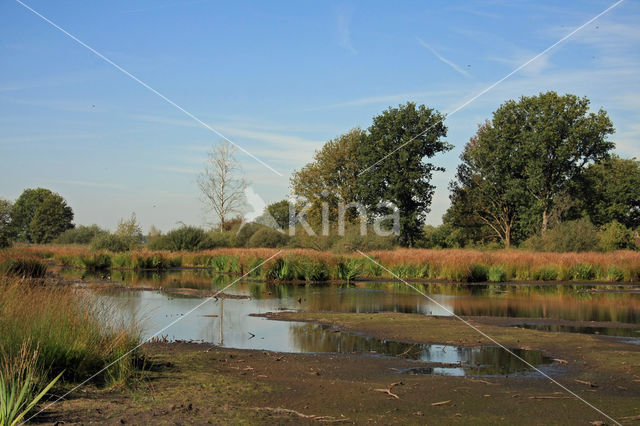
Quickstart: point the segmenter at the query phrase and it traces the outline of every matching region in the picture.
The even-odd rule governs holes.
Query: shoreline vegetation
[[[524,281],[557,282],[570,281],[619,282],[640,282],[640,251],[562,253],[550,253],[519,250],[499,250],[485,251],[466,249],[405,249],[370,251],[365,253],[381,265],[357,254],[346,255],[305,249],[285,249],[277,256],[267,261],[278,249],[223,248],[196,252],[135,250],[120,253],[76,247],[23,246],[0,251],[0,273],[35,278],[45,277],[47,266],[61,266],[93,271],[124,270],[165,270],[177,268],[202,268],[229,275],[276,282],[316,282],[337,281],[346,282],[371,279],[393,279],[432,280],[458,282],[501,282]]]

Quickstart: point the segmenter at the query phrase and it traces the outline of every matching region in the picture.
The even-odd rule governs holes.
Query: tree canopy
[[[424,160],[451,149],[451,145],[442,139],[447,133],[443,115],[435,110],[409,102],[396,108],[390,108],[374,118],[373,123],[357,149],[357,161],[362,167],[357,179],[358,200],[364,203],[370,213],[382,213],[386,210],[381,206],[380,202],[392,202],[399,209],[400,217],[399,239],[403,245],[412,246],[421,237],[426,214],[428,213],[435,187],[431,183],[433,173],[444,169]]]
[[[357,200],[356,183],[357,175],[361,168],[356,155],[358,148],[365,133],[362,129],[356,128],[325,143],[323,147],[315,153],[313,161],[294,173],[291,179],[291,188],[293,193],[302,200],[311,204],[305,215],[306,220],[313,225],[321,224],[322,210],[322,204],[327,202],[329,221],[335,221],[338,217],[338,202],[350,203]],[[351,220],[355,217],[352,210],[346,219]],[[287,211],[287,228],[288,224],[288,209]]]
[[[477,220],[477,225],[486,226],[508,247],[511,243],[514,232],[519,232],[522,239],[538,231],[545,232],[552,216],[564,216],[571,203],[569,196],[590,166],[606,159],[615,145],[606,138],[614,132],[613,126],[605,111],[589,112],[589,99],[569,94],[561,96],[553,91],[530,97],[523,97],[516,101],[507,101],[495,111],[491,120],[480,126],[476,134],[465,147],[455,180],[451,185],[451,215],[458,223],[471,217]]]
[[[617,156],[611,158],[603,162],[590,165],[586,171],[582,185],[582,191],[583,207],[593,223],[599,226],[615,221],[634,229],[640,226],[640,162],[635,159],[623,159]]]
[[[13,233],[19,241],[42,243],[50,242],[63,232],[73,227],[73,212],[62,196],[44,188],[35,189],[26,189],[15,202],[12,209],[11,218]]]

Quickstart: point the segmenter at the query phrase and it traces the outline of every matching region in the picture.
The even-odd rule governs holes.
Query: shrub
[[[121,237],[110,233],[102,234],[95,237],[91,242],[91,248],[94,250],[108,250],[114,252],[120,252],[129,250],[131,248],[129,243],[127,239]]]
[[[237,247],[246,247],[248,243],[251,236],[259,230],[265,228],[264,226],[256,223],[246,223],[236,232],[235,236],[233,236],[231,245]]]
[[[283,247],[288,241],[288,236],[274,229],[264,227],[255,232],[249,239],[247,243],[247,247],[260,248],[258,247],[270,248]]]
[[[61,234],[56,238],[55,242],[61,244],[90,244],[95,237],[99,235],[108,234],[108,231],[105,230],[94,224],[90,226],[79,225],[74,228],[68,229]]]
[[[217,248],[220,247],[231,247],[234,233],[230,232],[226,232],[217,230],[209,231],[207,235],[208,237],[208,241],[212,246]]]
[[[629,229],[617,221],[613,221],[603,226],[599,234],[600,237],[599,246],[602,251],[609,251],[625,249],[636,249],[634,233]]]
[[[542,236],[535,236],[524,242],[523,247],[539,251],[560,252],[576,252],[593,251],[598,249],[599,239],[597,229],[587,218],[577,220],[564,222],[558,224],[549,230]]]
[[[154,250],[187,251],[192,251],[216,248],[215,242],[211,240],[207,234],[203,229],[191,226],[184,226],[170,231],[165,235],[155,236],[147,245],[149,249]]]

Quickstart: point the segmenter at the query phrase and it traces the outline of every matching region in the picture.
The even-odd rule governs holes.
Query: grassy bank
[[[640,251],[620,251],[604,253],[546,253],[517,250],[482,251],[466,249],[434,250],[420,249],[403,249],[368,252],[370,256],[380,263],[384,268],[358,254],[345,255],[304,249],[283,250],[279,255],[263,264],[264,260],[277,253],[277,249],[252,249],[230,248],[193,252],[178,252],[141,250],[122,253],[114,253],[75,247],[18,247],[0,253],[0,266],[19,258],[38,259],[42,262],[93,270],[124,269],[166,269],[176,267],[191,267],[208,268],[217,272],[235,275],[243,275],[247,273],[253,278],[278,281],[315,281],[393,278],[394,274],[404,279],[444,280],[458,282],[550,281],[582,281],[635,282],[640,281]]]
[[[81,293],[69,287],[31,278],[18,278],[15,274],[0,276],[0,396],[2,400],[2,422],[9,424],[22,414],[33,409],[37,401],[54,383],[58,386],[65,386],[80,382],[100,372],[94,379],[97,384],[109,387],[126,384],[132,377],[139,359],[138,352],[126,353],[136,347],[140,339],[137,326],[119,321],[112,306],[104,305],[89,294]],[[18,259],[14,264],[19,264],[23,259]]]
[[[89,294],[84,294],[66,286],[46,285],[27,279],[0,277],[0,339],[4,354],[13,356],[19,353],[24,342],[29,341],[32,346],[38,348],[38,364],[52,376],[64,371],[64,380],[72,382],[87,378],[115,360],[137,345],[139,338],[137,326],[130,324],[124,324],[118,320],[113,307],[102,303]],[[98,377],[98,381],[110,385],[123,382],[128,378],[132,370],[134,354],[120,360]]]

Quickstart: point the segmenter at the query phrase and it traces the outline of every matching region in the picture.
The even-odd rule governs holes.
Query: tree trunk
[[[543,209],[542,222],[541,233],[544,235],[546,233],[548,226],[548,209],[545,207],[544,211]]]
[[[504,238],[505,248],[510,248],[511,240],[511,227],[509,226],[507,226],[505,230],[505,234]]]

